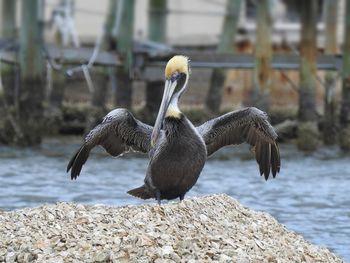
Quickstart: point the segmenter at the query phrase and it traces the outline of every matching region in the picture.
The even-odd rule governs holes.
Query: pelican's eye
[[[173,73],[172,74],[170,78],[171,82],[174,82],[178,80],[181,76],[181,74],[177,71],[176,71]]]

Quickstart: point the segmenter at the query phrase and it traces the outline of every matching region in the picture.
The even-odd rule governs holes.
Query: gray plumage
[[[273,128],[268,121],[268,118],[265,112],[263,112],[256,108],[251,107],[228,113],[206,122],[197,128],[204,140],[207,146],[208,156],[215,152],[223,146],[240,144],[246,142],[250,144],[254,153],[259,166],[260,174],[264,176],[267,181],[271,168],[273,177],[280,171],[280,159],[279,150],[276,141],[277,135]]]
[[[83,144],[70,161],[67,167],[67,173],[71,168],[71,179],[75,179],[79,176],[80,172],[88,157],[90,152],[95,146],[100,145],[112,156],[118,156],[131,150],[147,153],[150,149],[150,140],[152,131],[152,127],[139,121],[126,109],[115,109],[105,116],[101,124],[98,125],[88,133]]]
[[[97,126],[87,135],[83,144],[68,164],[67,171],[71,170],[71,179],[77,179],[87,159],[92,148],[100,144],[112,156],[120,155],[131,150],[149,153],[150,161],[145,180],[145,185],[128,192],[133,195],[144,199],[155,198],[157,188],[161,188],[161,199],[173,199],[177,197],[183,198],[184,194],[195,184],[204,165],[207,156],[211,155],[223,146],[240,144],[246,142],[253,146],[253,151],[259,166],[260,173],[267,180],[271,171],[274,178],[280,170],[280,158],[279,151],[276,141],[277,135],[269,122],[265,113],[255,108],[247,108],[226,114],[208,121],[198,127],[194,128],[190,121],[183,114],[181,120],[166,117],[160,140],[155,147],[151,148],[151,135],[153,127],[138,121],[127,109],[116,109],[109,113],[104,119],[102,123]]]
[[[205,163],[207,157],[207,153],[204,141],[198,133],[192,123],[183,115],[179,118],[165,118],[161,137],[158,142],[149,154],[150,160],[146,175],[144,189],[152,197],[156,195],[159,189],[160,199],[166,199],[170,200],[178,197],[182,200],[186,192],[188,192],[196,182]],[[128,193],[135,195],[131,190]]]
[[[208,121],[196,128],[181,112],[178,107],[178,101],[186,89],[189,77],[189,71],[188,58],[183,56],[174,56],[168,63],[165,70],[165,86],[162,100],[154,128],[135,119],[131,113],[125,109],[115,109],[106,116],[101,124],[97,126],[87,135],[83,144],[68,164],[67,171],[71,170],[71,178],[76,179],[79,175],[83,166],[87,159],[92,148],[100,144],[105,150],[114,157],[130,150],[139,151],[149,154],[150,161],[144,181],[144,185],[127,192],[132,195],[143,199],[156,198],[160,205],[161,199],[173,199],[179,197],[181,201],[187,192],[193,187],[197,180],[208,156],[224,146],[239,144],[246,142],[251,145],[259,166],[260,173],[267,180],[271,172],[274,178],[280,170],[280,159],[279,150],[276,141],[277,136],[265,113],[255,108],[248,108],[232,112]]]

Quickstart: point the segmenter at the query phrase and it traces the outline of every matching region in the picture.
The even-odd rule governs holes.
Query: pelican
[[[224,146],[240,144],[246,142],[251,145],[253,153],[259,166],[260,174],[267,180],[270,174],[274,177],[280,170],[280,158],[279,149],[276,141],[277,135],[268,120],[267,114],[254,107],[250,107],[232,112],[210,120],[197,127],[179,110],[178,103],[187,88],[190,73],[189,66],[189,59],[181,54],[171,58],[168,62],[165,69],[165,86],[161,104],[154,127],[143,123],[135,118],[127,109],[116,109],[107,114],[101,123],[89,132],[80,148],[71,159],[67,167],[67,172],[71,171],[71,179],[76,179],[79,175],[83,166],[87,160],[90,152],[95,146],[100,145],[112,156],[118,156],[131,150],[148,153],[150,159],[143,185],[127,192],[133,196],[144,199],[155,198],[160,205],[162,199],[170,200],[178,197],[181,201],[196,182],[208,157]]]

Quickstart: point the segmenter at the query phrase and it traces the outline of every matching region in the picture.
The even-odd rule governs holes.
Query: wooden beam
[[[247,69],[249,70],[255,68],[255,56],[248,54],[223,55],[212,53],[191,53],[189,52],[185,54],[190,57],[191,61],[191,67],[196,68],[216,68],[239,69]],[[298,70],[300,67],[300,57],[296,55],[283,55],[275,54],[272,59],[271,65],[272,69],[279,70]],[[317,68],[320,70],[334,70],[341,71],[342,67],[342,55],[320,55],[317,59]],[[146,66],[153,67],[164,67],[169,56],[165,57],[155,57],[149,60]]]
[[[214,52],[194,52],[185,52],[185,55],[189,56],[191,60],[191,67],[196,68],[215,68],[238,69],[253,69],[255,65],[255,56],[248,54],[218,54]],[[79,65],[88,62],[94,49],[90,48],[58,47],[54,45],[48,45],[47,50],[50,58],[59,61],[64,64]],[[136,54],[143,54],[148,57],[144,66],[149,67],[164,67],[171,56],[182,52],[174,50],[164,50],[164,47],[159,53],[155,50],[151,49],[149,54],[147,48],[141,47],[134,50]],[[296,70],[300,68],[300,57],[293,54],[276,54],[272,57],[271,68],[277,70]],[[335,55],[321,55],[317,57],[317,70],[329,70],[342,71],[342,55]],[[112,67],[123,66],[123,59],[115,52],[100,51],[94,64],[103,66]],[[15,63],[15,50],[2,52],[2,61],[10,63]],[[0,41],[0,47],[5,44],[5,41]],[[140,46],[138,42],[134,44]]]
[[[79,47],[81,48],[69,47],[60,47],[56,45],[48,45],[46,49],[48,58],[53,60],[57,60],[61,63],[67,65],[77,65],[84,64],[88,63],[89,59],[90,59],[93,52],[93,48],[87,48]],[[101,50],[98,55],[95,61],[94,65],[101,65],[109,67],[114,67],[122,65],[121,61],[118,55],[114,52],[109,52]],[[16,43],[12,44],[16,47],[15,50],[3,52],[2,55],[1,60],[5,62],[12,63],[16,63],[16,55],[15,53],[18,48]],[[0,44],[1,47],[1,41]]]

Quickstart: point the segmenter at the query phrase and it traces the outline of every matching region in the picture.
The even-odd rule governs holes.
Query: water
[[[281,145],[282,159],[282,170],[277,179],[266,182],[259,176],[256,163],[252,159],[247,147],[231,147],[223,149],[208,161],[197,183],[187,196],[196,196],[214,193],[226,193],[232,196],[248,207],[270,213],[289,228],[303,235],[306,239],[315,244],[326,246],[350,263],[350,165],[349,156],[344,156],[336,149],[322,149],[315,154],[307,156],[297,151],[293,145]],[[65,172],[66,166],[72,154],[79,146],[76,139],[65,141],[56,139],[45,143],[39,148],[25,150],[5,147],[0,147],[0,184],[2,189],[0,193],[0,209],[7,210],[38,206],[45,203],[53,203],[59,201],[70,201],[91,204],[101,203],[115,205],[138,204],[146,202],[127,195],[126,191],[142,184],[148,160],[138,155],[128,155],[117,159],[107,156],[103,150],[94,151],[84,168],[80,177],[75,181],[71,181]]]

